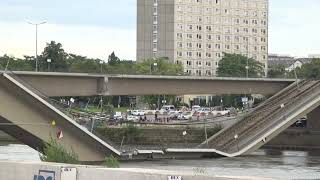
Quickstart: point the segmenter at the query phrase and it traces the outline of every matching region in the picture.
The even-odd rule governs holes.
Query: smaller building
[[[281,66],[285,67],[285,71],[290,72],[297,68],[301,68],[303,64],[309,63],[311,62],[313,58],[295,58],[291,56],[285,55],[280,55],[272,54],[268,56],[268,63],[269,67],[267,68],[271,69],[275,67],[276,66]]]

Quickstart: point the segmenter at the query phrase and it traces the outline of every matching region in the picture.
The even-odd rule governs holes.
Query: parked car
[[[228,108],[225,109],[228,111],[229,111],[229,115],[237,115],[237,113],[238,113],[236,108],[232,107]]]
[[[193,107],[192,105],[192,110],[195,111],[199,110],[201,107],[198,105],[194,105]]]
[[[145,114],[145,112],[141,110],[132,110],[131,113],[131,115],[136,116],[144,116]]]
[[[169,117],[171,119],[177,119],[178,117],[182,112],[178,111],[170,111],[169,114],[168,118]]]
[[[192,112],[185,112],[183,113],[178,116],[178,120],[192,120]]]
[[[114,113],[113,119],[118,120],[123,120],[123,117],[121,112],[115,112],[115,115]]]
[[[301,127],[299,128],[303,127],[306,127],[307,125],[307,119],[308,118],[304,117],[302,118],[301,118],[292,125],[291,127]]]
[[[213,116],[224,116],[229,114],[231,112],[228,110],[215,110],[213,111],[212,112]]]
[[[139,121],[139,117],[131,115],[127,116],[127,121],[131,121],[135,122]]]

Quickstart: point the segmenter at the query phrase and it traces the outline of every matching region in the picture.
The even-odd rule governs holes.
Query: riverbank
[[[204,159],[183,160],[173,159],[167,159],[148,161],[134,161],[120,162],[120,168],[131,168],[150,169],[171,171],[172,170],[182,172],[188,172],[188,173],[212,176],[247,176],[271,178],[284,180],[288,179],[318,179],[320,176],[319,168],[320,164],[320,154],[315,154],[314,152],[298,151],[275,151],[259,150],[247,156],[232,158]],[[38,152],[25,145],[12,144],[14,145],[8,145],[0,146],[0,161],[27,162],[41,162],[39,158]],[[24,177],[23,180],[28,178]]]
[[[263,178],[243,176],[223,176],[205,175],[198,172],[198,173],[183,171],[185,172],[180,171],[154,170],[149,169],[127,168],[109,169],[101,167],[95,166],[91,166],[71,165],[67,164],[45,163],[17,162],[0,162],[0,179],[12,180],[31,179],[71,180],[90,180],[88,179],[102,180],[106,179],[111,180],[178,180],[232,180],[240,179],[247,180],[265,180],[268,178]]]
[[[208,127],[200,126],[168,126],[137,126],[130,125],[126,126],[116,127],[103,126],[97,127],[96,131],[99,135],[102,138],[108,142],[112,142],[115,146],[121,147],[125,149],[147,149],[180,148],[193,148],[206,140],[206,137],[210,137],[218,132],[222,129],[222,125],[209,125]]]

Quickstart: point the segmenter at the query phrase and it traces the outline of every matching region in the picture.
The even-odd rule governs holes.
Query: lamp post
[[[36,23],[28,22],[28,23],[35,26],[36,28],[36,55],[35,53],[36,57],[35,55],[36,63],[36,67],[35,71],[38,72],[38,26],[39,26],[46,23],[46,21],[44,21],[40,23]]]
[[[103,63],[102,59],[99,63],[100,63],[100,72],[102,75],[102,71],[103,67],[102,69]]]
[[[235,134],[234,138],[237,142],[237,150],[239,151],[238,138],[239,138],[238,134]]]
[[[52,60],[51,59],[47,59],[48,68],[48,72],[50,72],[50,65]]]
[[[152,75],[154,69],[157,67],[158,63],[154,62],[156,63],[151,64],[153,63],[150,64],[150,75]]]

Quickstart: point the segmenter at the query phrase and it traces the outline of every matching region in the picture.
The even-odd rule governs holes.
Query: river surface
[[[141,168],[180,171],[184,171],[191,172],[195,174],[203,174],[223,176],[251,176],[271,178],[282,179],[320,179],[320,153],[315,153],[296,151],[266,151],[260,150],[250,155],[245,157],[212,159],[190,160],[167,160],[155,161],[133,162],[129,162],[121,163],[121,167],[126,168]],[[0,161],[40,161],[38,152],[25,145],[15,144],[0,144]]]

